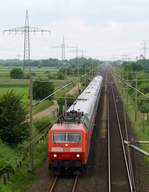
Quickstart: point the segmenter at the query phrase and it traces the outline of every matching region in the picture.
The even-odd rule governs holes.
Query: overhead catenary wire
[[[149,99],[149,96],[145,95],[145,94],[135,87],[131,85],[124,80],[122,80],[118,77],[119,82],[122,82],[120,83],[127,85],[125,86],[129,87],[133,89],[145,97],[145,98]]]

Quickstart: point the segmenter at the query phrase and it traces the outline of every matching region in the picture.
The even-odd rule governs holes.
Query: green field
[[[9,91],[13,90],[14,91],[21,96],[22,96],[23,103],[27,106],[28,105],[29,89],[29,80],[27,79],[10,79],[9,75],[11,68],[4,68],[0,67],[0,95],[2,95]],[[65,90],[68,91],[73,87],[77,80],[77,78],[75,77],[69,77],[69,76],[64,80],[57,80],[53,79],[49,80],[47,71],[51,73],[56,73],[57,69],[55,68],[48,68],[44,67],[46,68],[33,68],[32,71],[34,73],[33,80],[38,80],[36,79],[45,80],[51,81],[54,85],[55,89],[59,88],[63,86],[69,82],[73,80],[74,84],[70,86]],[[47,108],[51,105],[51,101],[44,101],[43,103],[33,108],[33,112],[34,114],[46,109]],[[64,90],[62,90],[55,94],[54,97],[56,99],[63,96],[64,94]],[[28,69],[25,70],[28,71]]]
[[[31,70],[34,76],[35,74],[35,77],[46,78],[48,77],[48,72],[56,73],[58,70],[57,68],[51,67],[45,67],[41,68],[33,67]],[[10,72],[12,68],[11,67],[7,68],[9,67],[0,67],[0,79],[3,78],[10,78]],[[29,73],[29,68],[25,68],[25,73]]]
[[[10,76],[9,76],[11,68],[1,67],[0,68],[0,95],[1,95],[11,90],[15,90],[14,91],[22,96],[23,96],[24,99],[26,99],[28,98],[29,88],[29,80],[25,79],[10,79]],[[48,72],[52,73],[56,73],[58,69],[54,68],[50,68],[46,67],[42,68],[34,68],[36,67],[32,68],[33,75],[33,79],[41,79],[48,80]],[[76,81],[76,78],[74,77],[69,77],[64,80],[51,80],[53,79],[49,80],[54,83],[55,89],[64,85],[71,80]],[[24,70],[27,72],[28,72],[28,69]]]

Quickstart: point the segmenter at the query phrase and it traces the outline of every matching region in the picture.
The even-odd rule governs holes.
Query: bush
[[[139,88],[139,90],[145,94],[149,93],[149,86],[148,82],[145,82],[141,84]]]
[[[52,123],[51,124],[52,119],[48,117],[44,117],[44,118],[38,120],[34,122],[34,125],[39,132],[43,131],[44,130],[48,127],[50,128],[50,127]]]
[[[28,134],[28,125],[22,122],[25,122],[26,114],[26,110],[23,105],[21,96],[16,94],[12,91],[8,92],[0,97],[0,139],[10,145],[15,145],[22,142],[23,140],[27,138]]]
[[[23,79],[24,78],[24,74],[22,70],[23,69],[17,68],[15,68],[10,71],[10,75],[11,79]]]
[[[66,100],[62,97],[57,100],[59,107],[59,115],[63,113],[63,108],[65,101]]]
[[[65,104],[65,99],[66,98],[62,97],[57,100],[59,107],[59,114],[60,116],[63,112],[63,108]],[[67,99],[66,97],[67,101],[67,107],[70,107],[73,103],[75,101],[75,97],[71,96],[72,95],[67,95]]]
[[[89,77],[85,74],[86,75],[81,75],[80,79],[80,83],[84,86],[86,86],[89,82]]]
[[[138,108],[140,112],[145,113],[149,113],[149,103],[148,99],[144,99],[144,97],[143,96],[139,96],[138,101]],[[149,94],[146,94],[146,96],[149,96]]]
[[[51,94],[54,90],[54,86],[52,82],[45,82],[39,81],[35,81],[33,84],[33,99],[38,100],[44,99],[46,97]],[[50,100],[53,98],[51,97],[48,99]]]
[[[63,72],[59,70],[57,73],[55,73],[51,72],[53,73],[49,72],[48,75],[48,79],[53,79],[64,80],[65,78],[64,73]]]
[[[25,73],[24,75],[24,79],[30,79],[30,73]],[[32,72],[31,73],[32,78],[34,76],[35,78],[36,74],[37,73]]]
[[[57,79],[57,76],[53,73],[48,72],[48,79]]]
[[[57,79],[62,80],[66,79],[65,78],[64,73],[60,71],[58,71],[57,74]]]
[[[75,100],[76,99],[74,95],[69,95],[68,93],[67,98],[68,96],[67,101],[67,105],[70,106],[72,105]]]

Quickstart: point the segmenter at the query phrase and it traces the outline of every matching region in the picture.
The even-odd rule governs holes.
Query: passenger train
[[[86,168],[91,142],[91,138],[95,121],[98,105],[100,99],[103,81],[102,76],[96,76],[89,84],[76,100],[69,108],[59,119],[57,123],[52,126],[48,133],[48,164],[50,169],[54,172],[58,172],[64,170],[68,172],[70,171],[77,174],[81,172]]]

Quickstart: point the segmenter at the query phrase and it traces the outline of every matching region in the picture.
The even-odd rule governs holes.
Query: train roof
[[[102,85],[102,78],[103,80],[102,76],[96,76],[89,84],[86,88],[80,95],[77,99],[70,107],[67,111],[67,112],[74,111],[82,112],[87,115],[89,115],[92,107],[94,107],[93,104],[96,101],[97,97]]]
[[[68,131],[74,130],[75,131],[79,130],[80,132],[81,130],[84,131],[84,129],[83,124],[79,123],[64,123],[60,124],[62,123],[56,123],[58,124],[54,124],[51,130],[54,131],[66,131],[68,128]]]

